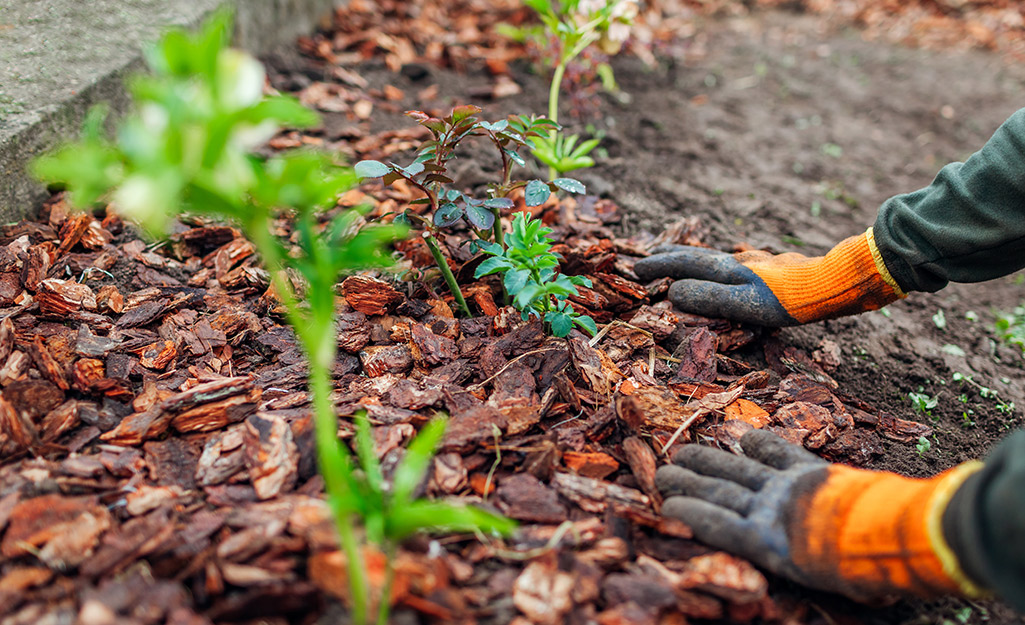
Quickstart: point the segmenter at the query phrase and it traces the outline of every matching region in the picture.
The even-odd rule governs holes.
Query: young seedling
[[[1017,347],[1025,353],[1025,306],[1018,306],[1008,313],[1002,313],[998,315],[994,325],[994,328],[998,337],[1009,344]]]
[[[520,311],[523,321],[533,316],[542,319],[554,336],[566,337],[575,325],[595,336],[597,329],[594,320],[575,311],[567,298],[578,294],[577,286],[591,286],[591,280],[582,276],[570,276],[555,273],[559,263],[559,256],[551,252],[551,243],[547,236],[552,231],[539,220],[530,218],[526,213],[519,213],[514,220],[512,232],[505,235],[505,247],[493,242],[484,244],[482,251],[491,257],[480,264],[474,273],[477,278],[501,272],[504,288],[513,298],[513,306]]]
[[[470,250],[476,253],[481,243],[490,240],[503,246],[501,211],[511,209],[515,204],[509,196],[514,190],[523,188],[525,204],[530,207],[542,205],[552,193],[560,189],[572,193],[585,193],[585,186],[573,178],[558,178],[548,183],[538,180],[512,180],[513,165],[525,166],[525,162],[518,151],[550,129],[559,127],[549,119],[516,115],[494,122],[483,121],[478,118],[481,108],[473,105],[457,106],[445,119],[432,117],[421,111],[410,111],[406,113],[433,135],[421,145],[414,160],[408,166],[371,160],[359,161],[354,169],[361,178],[381,178],[386,185],[402,179],[423,193],[424,197],[413,202],[427,206],[427,217],[412,208],[404,210],[395,220],[401,223],[410,223],[422,230],[422,235],[457,304],[464,315],[470,316],[470,311],[442,251],[438,239],[441,229],[451,227],[462,221],[477,237]],[[489,184],[484,197],[476,197],[464,191],[446,187],[454,181],[448,174],[449,165],[459,144],[469,137],[483,137],[492,143],[502,158],[501,180]]]
[[[923,388],[919,386],[919,392],[908,392],[908,399],[910,400],[915,411],[931,417],[932,411],[938,404],[938,399],[923,392]]]
[[[526,4],[536,11],[544,26],[547,37],[556,44],[558,59],[553,61],[554,70],[549,90],[548,119],[558,122],[559,97],[568,65],[590,46],[597,44],[607,53],[616,54],[629,33],[628,26],[637,12],[637,0],[524,0]],[[554,179],[571,170],[593,166],[595,162],[588,155],[599,143],[598,138],[580,142],[578,134],[563,138],[558,129],[552,129],[548,135],[533,140],[535,156],[549,167],[549,178]],[[614,84],[608,65],[598,70],[606,84]]]
[[[227,48],[231,27],[230,14],[218,13],[195,35],[173,30],[146,54],[152,74],[135,79],[130,86],[137,109],[120,125],[115,142],[103,136],[104,110],[91,111],[81,139],[35,162],[34,170],[43,180],[65,184],[71,204],[88,209],[101,200],[113,199],[119,211],[159,236],[171,219],[184,213],[201,214],[237,223],[258,249],[270,276],[271,285],[308,359],[318,461],[342,547],[347,553],[353,623],[366,623],[368,588],[354,521],[362,518],[366,534],[388,546],[421,528],[469,528],[508,532],[511,523],[481,511],[414,500],[412,486],[420,479],[444,425],[434,421],[412,445],[388,492],[367,454],[369,437],[365,420],[360,421],[357,454],[364,470],[358,476],[348,449],[337,439],[338,421],[331,399],[331,371],[337,351],[334,287],[343,273],[392,263],[386,246],[405,233],[403,226],[366,224],[359,212],[344,212],[329,221],[324,214],[357,180],[352,170],[337,165],[328,154],[300,150],[263,160],[254,150],[283,128],[315,125],[318,117],[290,97],[263,97],[264,73],[262,66],[246,53]],[[291,219],[296,234],[294,249],[273,234],[276,220]],[[285,273],[290,270],[303,277],[308,287],[300,300]],[[382,601],[379,623],[387,621],[387,601]]]
[[[997,411],[1007,415],[1013,413],[1015,406],[1014,402],[1006,402],[999,397],[999,392],[994,389],[984,386],[975,381],[971,375],[967,375],[956,371],[952,376],[953,381],[973,387],[983,399],[989,399],[993,400]],[[964,403],[967,403],[967,395],[961,395],[966,398]]]

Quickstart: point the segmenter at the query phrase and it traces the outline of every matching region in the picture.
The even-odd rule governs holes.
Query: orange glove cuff
[[[736,258],[761,278],[791,316],[800,323],[804,323],[833,318],[878,309],[906,295],[889,273],[875,244],[871,227],[864,234],[845,239],[824,256],[811,258],[795,253],[790,253],[772,256],[760,252],[736,254]]]
[[[982,467],[982,462],[974,461],[961,465],[930,479],[913,479],[890,473],[861,470],[834,464],[828,470],[828,476],[820,486],[797,500],[791,542],[793,561],[803,570],[816,575],[837,577],[858,595],[879,596],[897,593],[910,593],[925,596],[949,594],[980,597],[986,593],[967,578],[942,534],[941,523],[942,515],[952,495],[967,477]]]

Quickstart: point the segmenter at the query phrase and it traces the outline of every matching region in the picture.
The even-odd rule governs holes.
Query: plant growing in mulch
[[[556,337],[566,337],[574,326],[579,326],[593,336],[597,334],[596,324],[590,316],[578,314],[566,298],[579,295],[577,286],[592,287],[592,281],[584,276],[555,275],[560,258],[551,251],[552,244],[547,235],[553,231],[544,226],[540,220],[531,218],[525,213],[519,213],[514,220],[512,232],[505,235],[504,246],[495,242],[483,245],[483,252],[491,256],[477,267],[474,274],[477,278],[501,272],[504,287],[508,293],[515,294],[513,303],[525,322],[532,317],[540,318]]]
[[[398,541],[423,529],[509,533],[514,524],[503,517],[472,507],[415,499],[415,489],[421,482],[445,427],[444,418],[433,419],[409,446],[388,485],[374,452],[371,427],[365,415],[357,415],[356,464],[339,438],[330,373],[337,351],[334,287],[340,275],[369,267],[388,267],[392,262],[385,246],[406,233],[405,226],[366,223],[357,211],[340,212],[325,222],[324,214],[357,179],[352,170],[335,164],[329,154],[296,150],[263,160],[252,151],[284,127],[312,127],[318,118],[291,97],[263,97],[264,69],[253,57],[226,47],[231,30],[230,14],[220,12],[196,36],[178,30],[168,34],[147,54],[152,75],[134,79],[131,90],[139,110],[120,125],[116,141],[106,140],[102,131],[105,112],[100,108],[91,113],[81,140],[37,161],[34,168],[42,179],[67,185],[73,204],[87,209],[102,198],[112,198],[120,210],[157,236],[175,216],[189,213],[230,220],[240,225],[262,256],[275,293],[309,361],[309,386],[314,407],[316,448],[330,506],[347,559],[353,622],[366,623],[372,595],[378,597],[378,623],[388,622],[393,557]],[[385,550],[385,578],[382,589],[369,589],[354,519],[362,520],[367,540]],[[293,220],[296,246],[290,250],[274,233],[279,220]],[[301,276],[300,288],[290,278],[290,274]]]
[[[406,167],[374,160],[362,160],[355,165],[355,172],[362,178],[381,178],[386,185],[402,179],[424,194],[424,198],[414,200],[413,204],[426,205],[431,215],[425,217],[412,208],[405,209],[394,221],[414,224],[418,227],[458,306],[466,317],[472,316],[438,241],[441,229],[453,226],[462,220],[478,238],[471,242],[471,251],[476,251],[489,241],[503,251],[507,244],[502,230],[501,211],[515,207],[511,194],[522,187],[527,208],[541,206],[558,190],[581,194],[587,190],[581,182],[570,178],[557,178],[547,183],[541,180],[512,180],[513,166],[526,164],[518,150],[543,137],[543,132],[558,129],[558,125],[546,118],[512,114],[508,119],[490,122],[479,119],[480,107],[473,105],[455,107],[445,118],[433,117],[421,111],[408,111],[408,115],[431,132],[431,138],[421,144],[412,163]],[[501,180],[488,185],[485,197],[475,197],[457,189],[445,187],[454,181],[447,175],[457,147],[465,139],[473,136],[486,137],[498,151],[502,160]],[[507,293],[516,296],[518,289]],[[522,288],[523,284],[512,282]]]
[[[548,98],[548,118],[558,122],[559,99],[567,69],[571,63],[592,45],[597,45],[607,54],[616,55],[629,32],[629,23],[637,13],[636,0],[525,0],[525,4],[534,9],[542,21],[543,29],[533,29],[518,35],[550,42],[549,48],[553,48],[551,63],[554,67]],[[533,140],[535,157],[549,167],[549,177],[553,179],[570,171],[594,166],[594,160],[589,155],[600,143],[599,137],[582,141],[579,135],[566,135],[555,127],[547,135]],[[593,64],[593,72],[601,76],[604,84],[614,88],[615,82],[609,63]]]

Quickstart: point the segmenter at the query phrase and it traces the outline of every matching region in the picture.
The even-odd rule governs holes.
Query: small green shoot
[[[926,437],[922,436],[917,440],[916,447],[917,454],[921,457],[931,449],[932,445],[930,441]]]
[[[915,411],[932,417],[932,410],[938,405],[938,399],[923,392],[923,388],[919,386],[919,392],[908,392],[908,398],[911,402],[912,406]]]
[[[998,337],[1005,342],[1018,348],[1025,352],[1025,306],[1018,306],[1008,313],[999,313],[995,322],[995,330]]]
[[[591,286],[591,280],[582,276],[570,276],[556,273],[560,258],[551,251],[551,242],[547,236],[551,231],[538,219],[532,219],[525,213],[520,213],[514,218],[512,232],[505,234],[505,249],[497,243],[486,243],[481,250],[491,257],[482,262],[475,271],[475,278],[500,273],[505,289],[513,298],[513,306],[520,311],[523,321],[535,316],[542,320],[556,337],[566,337],[575,325],[594,336],[598,330],[592,317],[578,314],[566,298],[578,294],[577,286]]]
[[[938,309],[936,313],[932,315],[932,319],[934,324],[937,328],[941,330],[945,330],[947,323],[945,314],[942,309]]]

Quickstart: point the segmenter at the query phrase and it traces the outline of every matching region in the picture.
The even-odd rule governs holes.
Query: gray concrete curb
[[[46,190],[26,172],[27,163],[34,157],[77,135],[86,112],[95,103],[108,102],[114,115],[123,113],[130,105],[122,83],[126,77],[144,68],[141,51],[144,44],[155,40],[168,26],[194,27],[219,6],[230,5],[236,9],[235,44],[261,55],[312,30],[319,20],[329,17],[332,7],[346,4],[346,0],[0,0],[0,223],[14,222],[30,214],[47,195]]]

